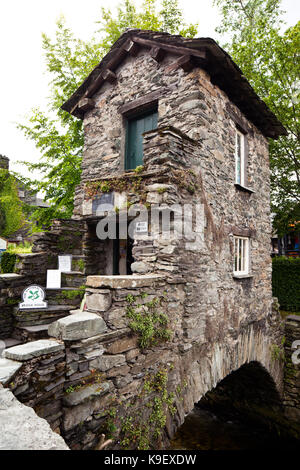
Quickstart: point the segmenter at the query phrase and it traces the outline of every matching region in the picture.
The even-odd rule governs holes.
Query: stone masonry
[[[71,449],[96,449],[101,433],[112,439],[111,448],[164,448],[197,402],[231,372],[250,362],[260,362],[283,397],[283,364],[273,352],[281,349],[282,332],[278,310],[272,302],[271,281],[268,137],[276,137],[286,132],[275,117],[259,99],[226,53],[211,40],[185,40],[176,36],[131,29],[122,35],[109,53],[62,108],[83,120],[85,138],[81,182],[75,193],[75,206],[72,221],[56,221],[48,233],[37,235],[33,253],[48,252],[47,268],[53,267],[57,254],[72,253],[79,267],[65,277],[65,283],[86,284],[86,312],[75,311],[48,326],[49,341],[60,345],[57,351],[42,350],[33,342],[34,357],[27,357],[24,344],[4,350],[4,368],[12,368],[5,381],[20,401],[33,407],[38,415],[47,419],[52,428],[61,434]],[[121,223],[123,217],[133,218],[142,205],[148,217],[153,205],[161,212],[171,212],[169,227],[163,227],[159,218],[148,218],[148,233],[133,235],[131,275],[112,276],[112,243],[96,236],[96,225],[107,216]],[[143,134],[143,164],[140,168],[124,171],[127,120],[136,112],[157,107],[158,127]],[[245,276],[234,275],[234,236],[248,237],[250,245],[250,270]],[[245,134],[246,152],[244,185],[235,184],[235,138],[237,129]],[[184,205],[190,206],[191,232],[180,233],[180,209]],[[95,202],[104,195],[112,198],[113,209],[103,214],[95,212]],[[171,237],[165,236],[170,226]]]

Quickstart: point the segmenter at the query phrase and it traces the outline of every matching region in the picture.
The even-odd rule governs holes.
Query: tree
[[[13,175],[10,174],[8,170],[4,169],[0,169],[0,235],[4,237],[8,237],[21,228],[24,224],[24,218],[22,208],[22,204],[18,196],[18,192],[17,183]]]
[[[216,31],[227,36],[227,41],[223,46],[241,69],[256,92],[266,103],[285,127],[288,132],[288,136],[281,136],[277,141],[270,139],[271,199],[272,211],[275,215],[273,224],[279,235],[287,231],[290,224],[295,222],[299,213],[300,197],[300,169],[299,146],[300,131],[299,122],[299,68],[300,21],[294,26],[281,33],[283,22],[281,18],[280,0],[215,0],[215,4],[219,6],[222,16],[221,26]]]
[[[47,35],[43,33],[43,48],[45,52],[46,68],[52,77],[50,88],[49,108],[46,112],[36,109],[32,111],[27,123],[18,126],[28,138],[34,141],[37,148],[41,151],[42,157],[39,163],[25,163],[31,172],[37,170],[43,174],[43,179],[29,180],[23,180],[34,192],[43,191],[45,200],[51,204],[50,208],[36,209],[32,215],[39,225],[49,225],[54,218],[67,218],[72,216],[74,192],[76,186],[80,181],[83,140],[82,122],[61,109],[61,105],[66,101],[79,86],[127,27],[165,31],[191,37],[197,33],[197,25],[185,25],[182,14],[178,7],[177,1],[163,0],[161,10],[157,12],[157,0],[144,0],[139,12],[130,0],[125,0],[119,5],[115,18],[109,9],[102,8],[101,20],[97,22],[99,28],[89,42],[85,42],[74,37],[70,29],[66,26],[63,18],[58,20],[55,41],[51,40]]]

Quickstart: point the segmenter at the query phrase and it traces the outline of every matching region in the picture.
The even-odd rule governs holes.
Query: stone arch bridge
[[[207,324],[202,333],[199,329],[192,338],[187,336],[185,307],[188,302],[188,290],[184,281],[168,283],[164,277],[157,275],[134,275],[130,276],[88,276],[86,284],[86,299],[87,310],[83,312],[76,310],[69,315],[54,322],[48,327],[48,337],[7,348],[0,360],[0,381],[23,403],[33,408],[38,416],[47,420],[53,430],[60,434],[71,449],[97,448],[101,433],[112,439],[111,449],[129,449],[166,448],[170,439],[197,402],[233,372],[242,370],[249,366],[251,372],[240,376],[241,386],[244,379],[245,388],[257,389],[255,411],[263,421],[285,431],[293,429],[297,435],[299,425],[295,420],[292,426],[283,412],[282,403],[290,404],[294,411],[300,405],[293,403],[284,394],[284,364],[281,359],[283,331],[277,308],[273,308],[264,318],[246,323],[233,331],[226,331]]]

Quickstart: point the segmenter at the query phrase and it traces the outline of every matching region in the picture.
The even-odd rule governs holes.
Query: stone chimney
[[[8,158],[5,156],[0,154],[0,169],[7,169],[8,171],[9,167],[9,158]]]

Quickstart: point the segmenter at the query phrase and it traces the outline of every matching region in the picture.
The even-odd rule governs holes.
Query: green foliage
[[[43,174],[43,178],[36,179],[32,181],[24,180],[34,191],[43,191],[45,200],[49,202],[52,207],[35,210],[30,218],[38,223],[37,230],[41,229],[42,225],[49,226],[53,218],[68,218],[72,215],[73,207],[74,191],[80,180],[83,140],[82,122],[61,109],[61,105],[72,95],[92,70],[100,61],[126,28],[133,28],[159,30],[182,34],[187,37],[193,37],[197,31],[197,25],[186,25],[183,20],[182,14],[178,7],[177,1],[163,0],[161,4],[161,10],[158,11],[157,0],[145,0],[138,11],[130,0],[124,0],[118,7],[115,18],[109,9],[102,8],[98,32],[87,42],[75,38],[71,30],[66,26],[63,18],[58,20],[56,33],[54,41],[44,34],[42,46],[45,54],[47,72],[53,77],[50,86],[49,106],[46,112],[39,109],[32,110],[27,122],[18,126],[24,133],[27,138],[33,141],[42,154],[40,161],[34,164],[24,162],[31,172],[37,170]]]
[[[4,237],[11,235],[19,229],[24,225],[24,218],[22,210],[22,204],[18,196],[18,190],[15,178],[8,170],[4,169],[0,169],[0,235]]]
[[[153,300],[143,304],[138,303],[137,300],[139,296],[135,297],[129,294],[126,299],[129,304],[126,309],[126,315],[130,320],[129,327],[139,335],[139,343],[142,348],[145,348],[156,345],[160,342],[170,340],[171,336],[171,331],[167,328],[169,320],[166,314],[159,311],[160,310],[163,299],[155,298]]]
[[[8,247],[6,251],[10,253],[16,253],[14,254],[21,253],[31,253],[32,251],[32,245],[30,242],[26,241],[24,241],[24,243],[17,244],[13,243],[8,244]]]
[[[219,6],[222,16],[221,26],[216,30],[222,35],[226,33],[228,40],[224,47],[239,66],[258,95],[262,98],[288,131],[288,135],[270,141],[270,154],[272,210],[275,215],[274,226],[281,235],[288,229],[288,224],[295,221],[295,211],[299,213],[300,196],[299,121],[300,114],[299,99],[299,77],[300,69],[299,64],[300,21],[294,26],[281,33],[283,22],[281,18],[280,0],[215,0],[215,4]]]
[[[14,271],[16,260],[16,254],[5,251],[6,252],[3,252],[1,257],[0,262],[1,273],[13,273]]]
[[[296,312],[300,310],[300,258],[275,257],[272,261],[272,284],[273,296],[277,297],[281,309],[292,312]]]
[[[173,416],[177,410],[174,405],[175,399],[174,393],[169,393],[167,389],[169,369],[162,366],[154,373],[148,374],[145,378],[141,393],[129,405],[127,402],[127,409],[126,416],[120,418],[121,424],[121,439],[120,441],[122,448],[127,449],[137,448],[139,450],[149,450],[153,444],[161,436],[166,423],[168,411]],[[144,399],[145,407],[149,409],[149,416],[146,421],[140,409],[139,400]],[[128,408],[135,407],[130,416],[128,409]]]

